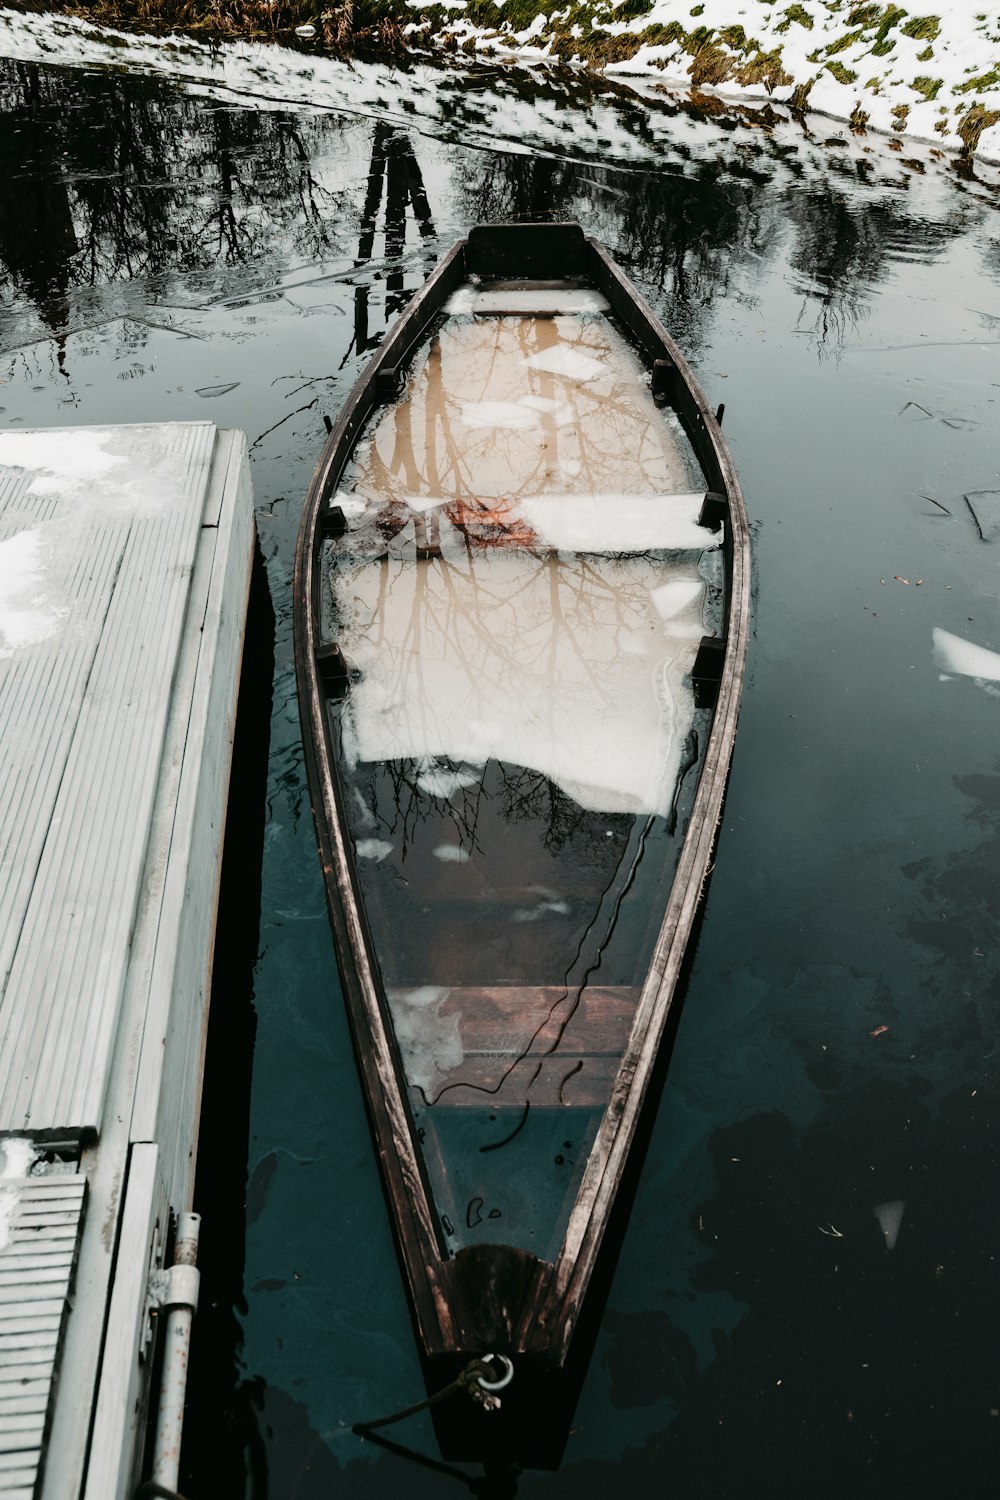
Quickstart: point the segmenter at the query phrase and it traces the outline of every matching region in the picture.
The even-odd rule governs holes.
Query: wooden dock
[[[138,1482],[159,1293],[176,1217],[191,1207],[216,908],[254,535],[245,438],[208,423],[0,432],[0,1494],[49,1500],[125,1500]]]

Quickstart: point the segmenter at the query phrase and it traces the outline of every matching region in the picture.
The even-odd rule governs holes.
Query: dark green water
[[[628,137],[580,161],[539,155],[528,111],[519,152],[483,149],[358,117],[257,112],[136,79],[0,63],[0,422],[30,426],[204,418],[247,430],[276,635],[249,1127],[245,1262],[240,1223],[226,1217],[223,1162],[240,1172],[240,1126],[211,1138],[217,1176],[203,1208],[211,1276],[200,1326],[199,1406],[189,1419],[186,1494],[202,1497],[446,1496],[471,1486],[352,1437],[351,1424],[415,1400],[423,1388],[341,1007],[304,781],[291,658],[290,577],[299,509],[324,430],[384,329],[440,253],[477,218],[545,212],[576,216],[611,247],[691,356],[711,400],[726,402],[725,425],[745,489],[755,540],[755,632],[734,767],[703,926],[643,1175],[560,1471],[522,1475],[520,1496],[993,1496],[1000,1448],[998,1179],[1000,686],[941,676],[931,648],[934,627],[1000,651],[996,536],[1000,536],[1000,214],[988,188],[939,167],[922,176],[882,153],[859,167],[854,148],[819,153],[759,132],[752,149],[725,132],[654,170],[629,170]],[[396,1429],[400,1441],[434,1457],[431,1424],[420,1417]],[[874,1209],[906,1203],[891,1251]]]

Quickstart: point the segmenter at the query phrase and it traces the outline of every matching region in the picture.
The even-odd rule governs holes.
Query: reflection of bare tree
[[[348,194],[344,183],[326,181],[313,164],[329,153],[332,135],[348,128],[340,121],[309,121],[273,113],[213,106],[140,78],[76,74],[0,61],[0,159],[7,184],[18,183],[17,193],[9,193],[0,224],[0,260],[53,326],[65,327],[72,288],[245,264],[265,254],[315,256],[335,248]]]
[[[363,269],[373,258],[380,209],[384,192],[384,254],[389,263],[403,256],[406,238],[406,211],[409,204],[421,238],[434,240],[435,234],[431,212],[419,165],[407,136],[382,122],[376,122],[372,136],[371,157],[359,227],[357,265]],[[355,318],[354,339],[344,359],[344,364],[353,352],[361,356],[379,342],[382,333],[370,334],[368,323],[369,285],[366,281],[355,288]],[[391,269],[387,277],[386,321],[402,309],[409,297],[403,292],[403,271]]]
[[[705,152],[687,173],[622,171],[588,162],[509,154],[470,159],[462,187],[468,219],[575,217],[604,242],[641,283],[664,295],[670,327],[690,350],[702,344],[706,320],[722,297],[751,293],[757,273],[792,236],[791,259],[810,300],[818,303],[817,331],[821,339],[836,338],[839,330],[862,314],[868,288],[880,282],[895,255],[938,257],[962,227],[959,209],[947,222],[925,220],[913,214],[904,196],[866,193],[854,174],[841,184],[835,166],[815,182],[792,182],[779,145],[763,138],[749,166],[732,150],[721,150],[714,158]],[[620,125],[631,133],[641,133],[640,108],[619,99]],[[768,194],[770,179],[782,185]]]
[[[907,205],[888,201],[864,202],[828,186],[821,191],[804,188],[786,196],[783,209],[794,234],[790,258],[806,299],[801,320],[807,320],[812,307],[814,333],[821,348],[842,345],[846,331],[867,316],[867,300],[895,258],[931,260],[942,254],[961,226],[956,215],[955,223],[921,221],[904,211]]]
[[[55,331],[63,330],[67,316],[67,295],[78,245],[70,203],[70,190],[62,164],[60,147],[64,129],[61,116],[41,87],[38,68],[33,65],[14,65],[19,105],[14,108],[0,107],[0,179],[5,184],[4,205],[0,218],[0,258],[12,278],[35,303],[44,320]]]

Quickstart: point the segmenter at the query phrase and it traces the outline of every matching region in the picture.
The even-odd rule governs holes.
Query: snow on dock
[[[190,1208],[217,892],[253,542],[252,500],[245,440],[208,422],[0,433],[0,1492],[13,1495],[111,1500],[132,1493],[150,1360],[150,1281],[169,1249],[171,1217]]]

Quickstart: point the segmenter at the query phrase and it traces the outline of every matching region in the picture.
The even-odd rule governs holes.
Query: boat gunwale
[[[389,331],[380,349],[362,373],[330,431],[308,490],[296,548],[293,601],[296,668],[305,758],[331,920],[359,1070],[418,1332],[427,1356],[448,1355],[469,1348],[463,1327],[461,1256],[449,1258],[436,1217],[426,1171],[416,1146],[399,1053],[392,1031],[349,841],[325,693],[316,663],[321,580],[319,563],[326,536],[320,518],[367,420],[397,384],[379,377],[402,366],[420,344],[455,288],[467,281],[478,242],[512,243],[539,225],[480,225],[450,250]],[[748,644],[750,592],[749,535],[738,477],[718,422],[679,347],[605,249],[575,226],[545,225],[543,231],[574,230],[573,245],[588,282],[606,295],[612,311],[651,362],[664,358],[672,385],[669,404],[681,420],[709,485],[726,499],[723,657],[708,742],[670,892],[634,1021],[555,1262],[536,1260],[533,1283],[519,1322],[510,1329],[510,1351],[535,1354],[558,1367],[564,1363],[644,1104],[714,848],[732,753]]]

